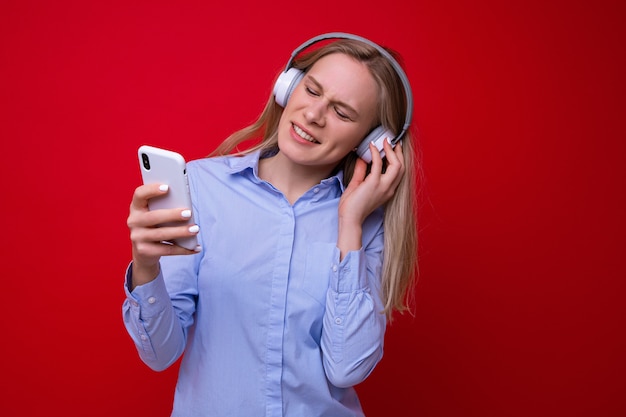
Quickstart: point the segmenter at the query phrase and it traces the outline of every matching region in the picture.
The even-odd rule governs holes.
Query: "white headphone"
[[[383,145],[383,140],[387,139],[393,148],[396,143],[400,141],[408,129],[411,121],[413,105],[412,91],[407,76],[399,64],[390,53],[380,46],[373,42],[365,38],[355,35],[339,32],[333,32],[317,36],[305,42],[293,51],[284,71],[280,75],[275,83],[273,91],[276,101],[281,107],[285,107],[291,95],[301,80],[304,76],[304,72],[292,66],[294,59],[300,52],[313,44],[326,39],[348,39],[360,41],[373,47],[390,62],[402,82],[407,102],[407,107],[404,124],[401,132],[397,135],[388,129],[380,125],[373,129],[365,138],[357,148],[356,153],[367,162],[371,162],[371,154],[369,148],[369,143],[373,142],[377,149],[381,152],[381,156],[384,156]]]

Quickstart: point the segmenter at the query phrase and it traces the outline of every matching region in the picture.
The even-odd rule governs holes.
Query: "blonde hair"
[[[384,255],[381,287],[385,313],[391,322],[393,311],[403,312],[409,309],[418,275],[417,240],[417,214],[416,191],[417,154],[411,132],[407,131],[402,140],[405,169],[405,173],[391,200],[386,203],[384,218]],[[341,39],[304,54],[293,61],[293,66],[305,72],[320,58],[335,53],[343,53],[366,65],[379,87],[379,123],[395,132],[399,132],[404,124],[407,104],[402,83],[390,62],[375,48],[362,42],[354,40]],[[276,103],[272,94],[258,119],[250,125],[234,133],[224,140],[209,156],[216,156],[234,153],[241,155],[259,150],[264,151],[277,150],[277,130],[283,108]],[[336,171],[343,170],[345,187],[350,183],[358,156],[353,151],[338,164]],[[246,149],[239,149],[239,145],[247,141],[258,141]],[[394,57],[398,56],[394,51],[388,50]]]

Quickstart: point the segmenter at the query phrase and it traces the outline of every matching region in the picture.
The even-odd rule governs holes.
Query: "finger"
[[[385,173],[381,178],[381,183],[385,185],[385,188],[394,192],[397,187],[400,183],[404,174],[404,160],[403,158],[401,142],[397,143],[394,148],[391,144],[386,141],[383,145],[387,159],[387,167]]]
[[[394,147],[389,143],[386,140],[384,144],[383,144],[388,164],[386,172],[395,174],[396,172],[403,173],[404,171],[404,160],[401,142],[398,142]]]
[[[369,148],[372,158],[370,174],[380,174],[382,171],[382,158],[380,154],[380,150],[375,146],[373,142],[369,143]],[[383,142],[387,142],[387,140],[383,140]]]
[[[403,143],[401,139],[400,141],[398,141],[394,149],[394,152],[397,156],[399,161],[404,165],[404,158]]]
[[[131,211],[127,220],[127,224],[129,228],[138,227],[154,227],[161,224],[176,222],[187,222],[191,217],[192,213],[190,209],[182,208],[175,208],[173,209],[163,209],[148,211],[131,209]]]
[[[359,158],[356,161],[356,163],[351,181],[355,181],[358,183],[362,182],[366,175],[367,168],[367,164],[363,159]]]
[[[169,190],[169,186],[166,184],[162,184],[154,183],[140,186],[135,189],[131,203],[131,208],[147,209],[148,205],[148,199],[167,194]]]
[[[140,242],[135,245],[134,250],[134,259],[145,257],[157,258],[163,256],[197,254],[201,249],[198,245],[197,250],[190,250],[166,241],[161,242]]]
[[[398,141],[394,146],[386,139],[383,144],[383,149],[385,153],[388,163],[397,163],[400,158],[401,161],[402,151],[402,142]]]
[[[168,226],[149,228],[137,228],[131,229],[131,241],[137,246],[144,244],[154,244],[173,241],[176,239],[194,236],[199,233],[199,226],[194,224],[195,225]]]

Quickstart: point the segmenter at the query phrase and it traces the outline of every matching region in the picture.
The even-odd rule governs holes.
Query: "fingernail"
[[[190,218],[191,216],[191,210],[186,209],[181,212],[181,216],[184,218]]]
[[[199,226],[195,225],[192,226],[188,228],[190,229],[188,229],[190,233],[195,233],[199,232]]]
[[[196,252],[200,252],[202,249],[203,248],[199,245],[195,247],[194,250]]]
[[[168,191],[169,187],[167,184],[163,184],[159,186],[159,190],[163,192],[164,192]]]

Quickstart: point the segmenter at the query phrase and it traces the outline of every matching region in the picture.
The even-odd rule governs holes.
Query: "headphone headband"
[[[341,32],[329,32],[312,38],[303,43],[293,51],[284,71],[286,72],[290,69],[296,56],[303,50],[316,43],[328,39],[346,39],[360,41],[374,48],[389,61],[402,82],[407,102],[407,108],[404,125],[401,131],[391,142],[392,146],[400,140],[409,128],[411,121],[413,109],[413,99],[411,87],[408,78],[400,65],[392,55],[386,50],[377,44],[367,39],[357,35]]]

